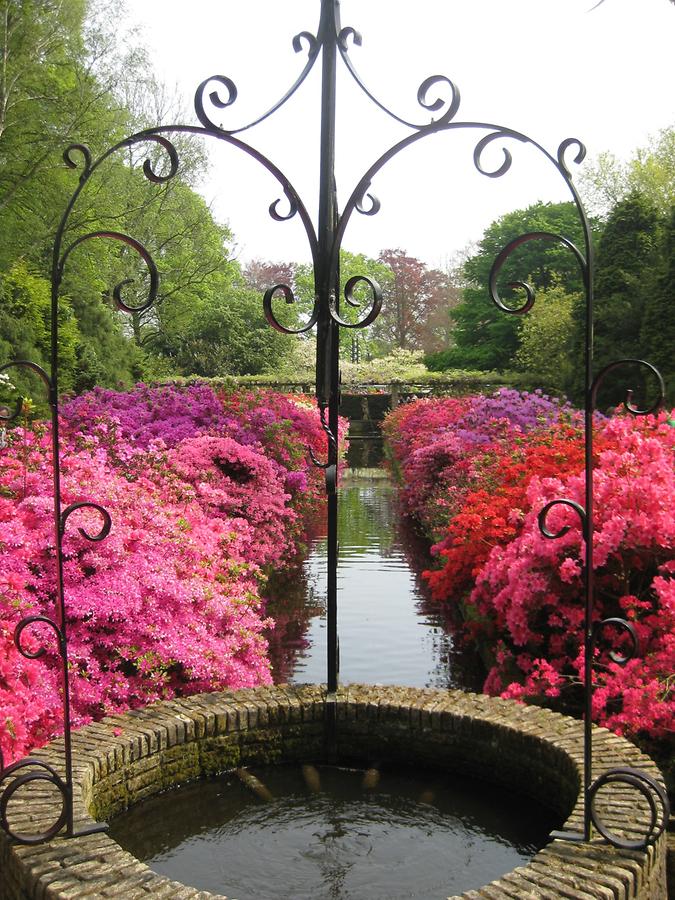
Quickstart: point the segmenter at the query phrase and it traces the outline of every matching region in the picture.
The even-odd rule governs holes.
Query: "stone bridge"
[[[420,382],[398,381],[342,384],[340,414],[349,420],[348,438],[350,446],[347,460],[350,468],[370,468],[379,464],[382,456],[382,445],[381,424],[388,412],[401,404],[420,397],[443,396],[461,396],[480,391],[491,392],[507,385],[498,382],[487,383],[473,379],[464,381],[439,378]],[[246,379],[241,379],[242,386],[268,387],[286,393],[301,393],[313,395],[314,385],[312,381],[278,382],[272,384],[267,380]]]

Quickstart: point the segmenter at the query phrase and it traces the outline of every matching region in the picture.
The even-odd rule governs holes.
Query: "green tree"
[[[210,376],[260,374],[276,370],[291,350],[293,337],[281,334],[270,327],[264,318],[260,294],[241,283],[227,286],[223,292],[204,299],[192,313],[182,332],[175,334],[174,361],[180,373]]]
[[[93,69],[103,63],[87,52],[85,4],[82,0],[6,0],[0,3],[0,43],[4,61],[0,77],[0,224],[4,238],[0,252],[0,272],[11,279],[24,267],[31,277],[41,279],[48,298],[52,247],[55,230],[78,178],[62,164],[63,148],[75,141],[103,148],[122,136],[127,115],[111,92],[110,85],[99,80]],[[98,247],[91,258],[83,249],[69,259],[60,298],[60,326],[65,330],[68,317],[74,314],[72,359],[62,350],[62,386],[78,390],[100,381],[130,380],[133,376],[133,361],[127,360],[126,341],[119,319],[104,303],[106,267],[97,265],[109,257]],[[29,358],[45,362],[45,347],[35,346],[29,320],[21,317],[13,329],[5,316],[0,333],[5,359],[32,345]],[[86,197],[74,212],[72,237],[89,229],[94,215]]]
[[[3,245],[0,249],[0,268],[5,268],[19,256],[28,254],[32,263],[46,265],[52,236],[72,189],[73,180],[64,169],[61,156],[66,146],[73,141],[103,147],[111,142],[111,136],[121,137],[126,123],[126,115],[110,91],[110,85],[101,83],[94,73],[94,63],[86,49],[85,24],[86,3],[82,0],[0,0],[0,51],[3,61],[0,71],[0,220],[3,232]]]
[[[644,358],[658,368],[666,383],[669,401],[675,402],[675,208],[673,204],[664,232],[661,254],[662,265],[654,289],[648,292],[645,302],[640,332],[640,342],[644,352]]]
[[[634,192],[615,206],[608,219],[598,245],[595,281],[594,328],[594,370],[596,374],[609,363],[624,358],[639,358],[649,351],[641,342],[642,321],[647,299],[655,289],[661,263],[662,239],[661,218],[656,208],[644,195]],[[570,391],[579,403],[583,398],[583,349],[585,342],[585,315],[583,304],[577,303],[573,310],[574,327],[573,344],[573,377]],[[643,388],[641,371],[631,372],[627,369],[610,374],[598,397],[600,407],[616,405],[624,398],[626,387]]]
[[[0,42],[4,63],[0,73],[0,222],[3,232],[0,272],[10,273],[17,261],[24,261],[32,276],[49,279],[53,238],[58,223],[77,184],[78,173],[66,169],[60,156],[71,141],[90,145],[94,158],[131,132],[181,116],[163,88],[148,71],[146,55],[120,28],[122,2],[99,0],[0,0]],[[148,269],[139,254],[121,242],[104,238],[85,241],[68,258],[61,287],[63,309],[73,315],[77,331],[68,386],[79,391],[98,383],[113,384],[173,371],[183,335],[199,333],[199,323],[190,324],[193,316],[204,316],[240,276],[238,265],[230,259],[228,245],[232,237],[228,229],[215,222],[208,207],[192,188],[205,163],[205,150],[189,136],[175,136],[180,162],[178,175],[159,185],[146,180],[141,167],[147,157],[156,171],[167,171],[167,153],[152,141],[124,148],[106,160],[87,182],[70,216],[63,247],[84,235],[101,230],[123,232],[142,242],[154,259],[160,275],[158,297],[151,310],[131,316],[117,312],[112,289],[123,282],[122,298],[133,307],[146,301],[149,288]],[[7,356],[14,355],[9,346],[34,347],[34,358],[41,360],[27,319],[19,319],[18,332],[5,317],[0,335]]]
[[[583,234],[577,211],[572,203],[538,203],[525,209],[507,213],[489,226],[478,246],[478,251],[466,261],[463,271],[469,285],[464,289],[462,301],[449,313],[455,325],[453,334],[456,346],[444,355],[447,367],[486,370],[502,370],[516,366],[516,353],[520,342],[519,335],[523,317],[506,313],[495,306],[488,292],[489,273],[496,257],[509,243],[523,233],[540,231],[558,234],[570,240],[583,251]],[[524,243],[514,251],[502,268],[498,285],[500,295],[505,304],[516,307],[522,305],[524,298],[522,292],[509,286],[514,282],[528,281],[536,290],[549,289],[557,283],[567,294],[582,290],[582,279],[578,262],[570,250],[557,241],[537,240]]]
[[[12,266],[8,273],[0,275],[0,359],[7,361],[18,359],[31,360],[49,371],[51,339],[51,284],[40,276],[31,273],[22,261]],[[69,301],[65,297],[59,307],[59,368],[61,389],[72,390],[75,386],[78,365],[77,354],[80,338],[78,326]],[[42,385],[38,385],[34,377],[21,368],[13,368],[10,375],[12,382],[22,396],[30,396],[44,408],[47,400]]]
[[[538,292],[534,306],[524,318],[520,332],[520,345],[516,354],[516,364],[518,369],[534,374],[548,390],[564,391],[572,376],[572,345],[574,326],[572,315],[573,306],[581,301],[581,295],[567,294],[562,286],[555,284],[549,288]]]
[[[607,217],[615,205],[633,192],[641,193],[661,212],[667,214],[675,200],[675,126],[662,130],[647,146],[637,149],[628,161],[621,161],[611,152],[603,152],[592,162],[586,165],[580,179],[579,185],[586,205],[595,215]]]

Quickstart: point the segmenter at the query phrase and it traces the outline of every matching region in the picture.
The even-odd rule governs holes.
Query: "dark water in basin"
[[[485,884],[526,861],[543,845],[550,830],[559,824],[548,811],[520,797],[516,798],[481,783],[443,773],[406,770],[383,771],[378,779],[371,769],[364,787],[364,771],[321,766],[304,775],[300,766],[278,766],[253,770],[274,798],[265,802],[233,774],[197,781],[141,803],[111,822],[111,836],[155,871],[185,884],[244,900],[390,900],[443,898]]]
[[[387,478],[349,478],[342,480],[339,497],[338,627],[340,643],[340,679],[343,683],[356,682],[391,684],[417,687],[481,689],[484,674],[479,659],[454,644],[447,611],[442,605],[432,603],[410,561],[416,550],[413,536],[405,534],[396,509],[396,488]],[[326,682],[326,622],[325,617],[326,539],[316,539],[302,568],[270,586],[271,601],[267,609],[278,625],[269,637],[275,682]]]

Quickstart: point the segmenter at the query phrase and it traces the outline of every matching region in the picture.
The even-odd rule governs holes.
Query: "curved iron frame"
[[[304,226],[314,266],[315,298],[310,320],[294,331],[279,323],[272,304],[278,295],[291,304],[295,299],[290,285],[276,283],[264,293],[263,308],[269,324],[282,332],[300,334],[317,326],[316,402],[327,440],[326,462],[312,461],[324,470],[328,504],[327,669],[329,737],[336,727],[334,712],[339,670],[337,619],[337,543],[338,413],[340,397],[339,328],[365,328],[375,320],[382,306],[382,292],[377,282],[365,275],[353,277],[344,286],[345,303],[358,308],[353,291],[360,281],[369,286],[373,301],[359,322],[349,322],[340,315],[339,251],[353,211],[369,217],[378,213],[381,203],[370,191],[372,180],[394,156],[429,135],[460,130],[485,132],[475,145],[472,159],[478,172],[489,178],[503,177],[511,167],[512,155],[505,143],[511,141],[531,145],[557,169],[575,204],[584,235],[583,252],[563,235],[546,232],[528,232],[511,241],[497,256],[489,276],[489,292],[495,304],[507,314],[523,315],[535,302],[534,290],[523,281],[510,286],[522,288],[526,298],[520,307],[507,306],[500,297],[497,284],[502,265],[520,244],[535,240],[558,241],[570,250],[580,266],[586,299],[585,382],[585,506],[561,497],[548,503],[538,516],[541,533],[552,541],[570,530],[568,525],[553,533],[546,526],[549,511],[558,505],[573,509],[580,519],[585,548],[584,587],[585,610],[584,827],[583,834],[557,833],[568,840],[591,840],[592,826],[613,846],[641,850],[660,836],[668,819],[668,801],[662,787],[646,773],[628,768],[609,769],[593,780],[591,718],[595,646],[604,628],[617,626],[631,636],[631,656],[639,649],[632,624],[616,617],[599,622],[593,620],[594,581],[593,562],[593,417],[598,389],[608,373],[631,362],[649,370],[658,382],[659,398],[647,410],[634,407],[629,390],[624,405],[635,416],[655,411],[664,398],[663,380],[654,367],[642,360],[618,360],[594,374],[593,359],[593,249],[588,219],[573,181],[568,155],[573,149],[575,165],[585,158],[585,146],[575,138],[563,140],[554,155],[525,134],[497,124],[454,120],[460,108],[460,92],[448,77],[436,74],[424,80],[417,90],[417,103],[433,117],[419,125],[397,115],[373,94],[358,73],[349,52],[349,44],[361,46],[362,36],[352,27],[341,27],[339,0],[322,0],[318,33],[302,32],[293,38],[293,49],[300,53],[305,44],[308,58],[296,81],[268,111],[238,128],[226,128],[216,123],[207,110],[207,100],[215,111],[234,105],[238,91],[232,79],[218,74],[205,80],[197,88],[193,105],[200,125],[174,125],[145,129],[113,145],[94,162],[87,146],[73,143],[63,154],[66,166],[80,170],[79,182],[60,221],[54,241],[51,282],[51,358],[50,373],[28,360],[15,360],[0,367],[0,373],[17,366],[38,374],[48,392],[52,423],[54,536],[56,548],[57,584],[55,616],[27,616],[18,623],[13,640],[24,657],[39,658],[46,650],[31,651],[21,645],[23,632],[37,623],[49,626],[56,636],[62,667],[65,776],[33,755],[5,767],[0,755],[0,826],[19,843],[34,844],[50,840],[65,827],[67,837],[105,830],[105,825],[76,830],[73,819],[71,730],[66,606],[63,573],[63,540],[68,517],[80,507],[94,508],[102,518],[101,531],[93,535],[78,529],[87,540],[102,541],[111,529],[111,515],[98,503],[76,503],[62,509],[60,474],[58,355],[58,298],[65,265],[73,249],[93,238],[110,238],[131,247],[145,263],[149,277],[148,298],[139,306],[129,306],[121,296],[127,280],[114,287],[113,298],[119,310],[134,313],[149,309],[158,294],[159,272],[148,250],[136,240],[123,232],[99,231],[81,235],[63,249],[71,211],[82,191],[103,162],[119,150],[146,143],[162,148],[169,170],[157,173],[149,157],[143,162],[144,177],[157,184],[168,182],[179,170],[179,155],[169,136],[175,133],[209,136],[228,143],[256,160],[275,177],[288,204],[287,212],[280,212],[281,197],[269,206],[269,215],[281,223],[298,215]],[[317,229],[294,186],[272,161],[238,136],[269,118],[296,93],[322,55],[321,141],[319,177],[320,191]],[[336,71],[339,56],[358,87],[379,109],[411,132],[386,151],[368,168],[339,212],[334,176],[335,147]],[[651,818],[649,830],[639,840],[628,841],[608,831],[595,807],[596,796],[603,786],[618,781],[640,792],[648,802]],[[35,780],[50,782],[61,794],[61,807],[52,826],[38,834],[15,833],[8,819],[8,802],[21,787]],[[502,163],[491,169],[483,163],[484,150],[497,141],[502,147]],[[19,416],[17,411],[0,410],[0,425]],[[613,655],[618,663],[629,659]]]

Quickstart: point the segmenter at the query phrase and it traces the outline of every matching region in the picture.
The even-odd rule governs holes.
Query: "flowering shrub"
[[[544,538],[539,529],[537,515],[548,502],[561,496],[584,505],[583,440],[576,413],[535,394],[508,398],[511,412],[491,417],[501,398],[423,401],[393,412],[386,423],[395,468],[403,482],[403,507],[436,542],[433,549],[442,566],[425,574],[435,599],[458,604],[464,613],[466,636],[487,648],[493,660],[484,689],[508,697],[536,699],[574,707],[583,668],[583,544],[580,521],[570,509],[554,507],[546,523],[553,533],[568,524],[569,532],[555,540]],[[603,634],[598,647],[594,719],[629,736],[663,737],[674,718],[675,620],[672,549],[675,539],[673,451],[675,431],[664,416],[635,418],[620,416],[595,422],[595,517],[594,554],[597,620],[620,615],[634,624],[641,652],[622,666],[613,660],[608,651],[626,652],[627,636],[618,632]]]
[[[461,506],[451,519],[444,537],[430,551],[444,561],[443,567],[424,572],[434,599],[444,599],[459,596],[471,588],[493,547],[507,543],[521,532],[528,483],[533,476],[544,477],[575,473],[583,468],[584,460],[583,436],[579,429],[569,425],[557,424],[548,429],[514,437],[513,443],[503,441],[492,444],[479,454],[463,460],[468,471],[467,488],[461,499]]]
[[[383,426],[402,488],[401,495],[404,511],[419,521],[426,534],[438,539],[444,534],[449,518],[459,510],[465,493],[478,479],[472,469],[472,456],[491,447],[502,439],[514,439],[557,422],[579,422],[579,417],[570,406],[540,394],[503,389],[490,396],[477,395],[460,398],[443,398],[419,401],[399,407],[387,417]]]
[[[305,445],[323,449],[326,440],[316,411],[273,394],[259,394],[242,403],[198,385],[188,389],[140,387],[126,395],[97,390],[65,405],[62,426],[62,503],[98,502],[111,513],[113,528],[104,540],[92,543],[78,529],[95,536],[102,528],[101,514],[90,508],[79,509],[68,519],[63,538],[64,566],[73,720],[76,725],[158,699],[210,689],[251,686],[271,681],[263,629],[269,626],[259,592],[267,569],[289,560],[304,528],[302,514],[318,495],[319,477],[307,457]],[[14,647],[11,637],[18,621],[26,615],[55,615],[56,590],[49,427],[39,426],[32,430],[14,429],[0,455],[0,546],[4,560],[0,576],[0,747],[7,762],[53,736],[62,727],[59,662],[53,631],[37,623],[23,630],[22,645],[34,653],[43,646],[46,654],[38,660],[25,659]],[[269,454],[265,454],[271,435],[282,435]],[[154,403],[167,414],[160,422]]]
[[[16,649],[12,638],[14,618],[11,623],[0,619],[0,734],[3,738],[0,747],[9,757],[5,762],[23,755],[33,746],[43,744],[61,727],[62,705],[55,671],[46,669],[42,660],[25,659]],[[38,646],[25,639],[23,645],[36,650]]]
[[[673,515],[675,431],[662,418],[652,421],[650,429],[627,418],[614,418],[604,428],[605,449],[600,452],[594,482],[595,506],[594,554],[597,620],[617,615],[629,619],[637,633],[640,655],[624,666],[612,661],[606,652],[599,652],[594,717],[610,728],[634,736],[641,732],[659,738],[672,726],[675,704],[669,680],[675,669],[675,611],[671,554],[675,541],[675,519]],[[523,531],[507,545],[495,547],[478,577],[469,602],[501,637],[500,651],[488,677],[489,692],[515,697],[557,696],[570,684],[579,683],[583,667],[583,594],[582,575],[583,543],[578,516],[558,507],[549,514],[549,528],[555,532],[568,523],[570,531],[554,541],[541,536],[537,522],[538,511],[549,501],[561,496],[584,504],[584,479],[579,473],[560,478],[532,477],[527,490]]]
[[[322,471],[310,463],[310,450],[320,461],[326,458],[326,435],[320,425],[314,400],[298,395],[290,397],[275,392],[256,390],[221,393],[219,397],[225,412],[227,433],[242,444],[254,443],[265,447],[266,456],[278,465],[285,478],[285,490],[291,495],[294,505],[303,516],[310,515],[324,495],[324,481]],[[345,438],[348,426],[347,420],[340,418],[338,440],[341,454],[345,451]],[[298,434],[302,435],[302,442],[298,441]]]
[[[168,464],[182,482],[193,486],[195,498],[211,519],[236,520],[245,542],[246,555],[263,565],[277,564],[294,550],[290,528],[298,518],[288,503],[291,495],[284,493],[284,483],[272,461],[249,447],[243,446],[231,438],[211,435],[202,435],[184,441],[167,455]]]
[[[251,448],[273,462],[293,505],[301,516],[309,514],[323,495],[322,474],[310,463],[309,450],[322,459],[325,455],[326,441],[313,400],[299,395],[289,397],[269,390],[227,391],[222,389],[218,392],[206,384],[150,386],[140,384],[132,391],[125,393],[99,388],[65,403],[62,412],[64,422],[71,433],[91,434],[92,430],[106,444],[110,459],[128,468],[136,456],[142,469],[147,463],[145,450],[156,452],[173,449],[184,440],[208,433],[231,438],[239,444]],[[340,437],[343,444],[347,422],[340,421]]]
[[[81,430],[86,434],[92,422],[116,423],[118,436],[136,450],[145,450],[161,442],[162,447],[174,447],[184,439],[222,426],[224,417],[222,407],[210,386],[195,384],[183,388],[170,385],[152,387],[139,383],[132,391],[124,392],[98,387],[64,404],[62,408],[63,420],[73,430]]]

